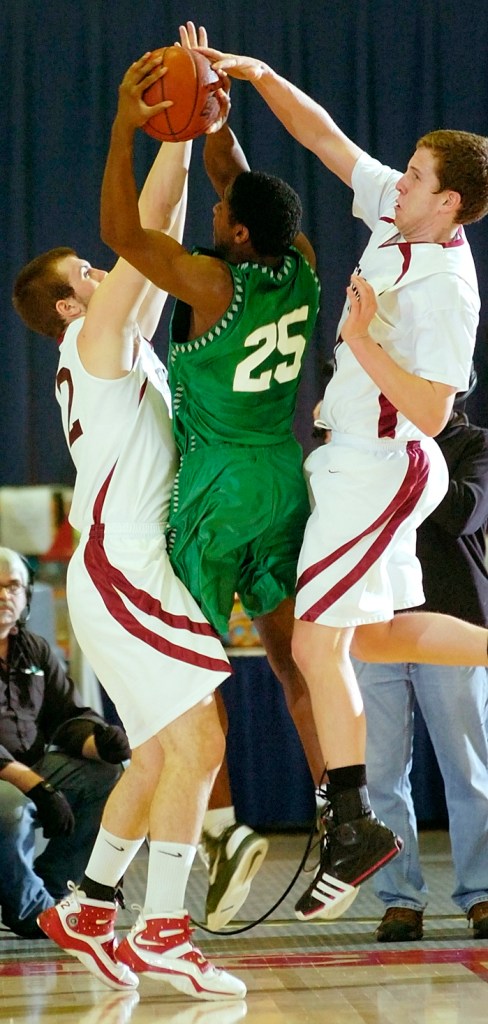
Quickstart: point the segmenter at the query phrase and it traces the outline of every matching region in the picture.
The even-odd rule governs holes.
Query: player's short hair
[[[302,210],[301,200],[292,187],[279,178],[262,172],[244,171],[235,178],[227,195],[229,211],[233,223],[240,223],[246,226],[249,232],[251,242],[257,254],[264,256],[281,256],[291,245],[300,229]]]
[[[469,132],[454,130],[434,130],[421,137],[417,143],[417,148],[424,147],[432,151],[436,164],[436,171],[440,186],[440,191],[453,190],[460,194],[462,204],[456,216],[456,223],[472,223],[482,218],[488,211],[488,138]]]
[[[39,255],[22,268],[15,281],[12,298],[13,305],[23,321],[32,330],[56,339],[65,329],[65,322],[55,308],[58,300],[74,296],[74,290],[59,270],[59,262],[67,256],[77,256],[76,252],[68,247],[57,247]]]

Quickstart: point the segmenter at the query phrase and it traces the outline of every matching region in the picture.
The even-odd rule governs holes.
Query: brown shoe
[[[473,937],[477,939],[488,939],[488,901],[484,901],[474,904],[467,913],[468,927],[472,922],[473,928]]]
[[[423,936],[423,911],[402,907],[390,907],[386,911],[380,924],[375,933],[378,942],[403,942],[420,940]],[[488,926],[488,904],[486,904],[487,921]]]

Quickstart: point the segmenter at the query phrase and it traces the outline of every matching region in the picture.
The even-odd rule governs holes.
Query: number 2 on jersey
[[[247,337],[244,343],[245,347],[261,346],[239,363],[234,374],[233,391],[252,392],[269,390],[273,377],[277,383],[286,383],[295,379],[299,373],[306,340],[302,334],[289,334],[290,325],[307,321],[309,306],[303,306],[287,314],[283,315],[278,322],[260,326]],[[282,356],[293,357],[291,363],[286,359],[280,362],[274,367],[255,375],[256,371],[276,349]]]

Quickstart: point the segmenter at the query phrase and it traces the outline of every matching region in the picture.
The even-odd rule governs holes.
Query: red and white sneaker
[[[139,918],[129,934],[123,940],[116,950],[116,959],[138,974],[168,983],[182,993],[204,1000],[242,999],[246,994],[246,987],[243,982],[226,972],[213,966],[192,942],[189,916],[185,910],[165,917],[151,915],[145,918],[141,910]]]
[[[114,903],[89,899],[73,882],[68,882],[68,887],[72,894],[53,907],[42,912],[37,919],[39,926],[46,935],[65,951],[78,958],[89,971],[111,988],[128,990],[136,988],[138,984],[138,977],[130,971],[127,966],[115,958],[116,940],[114,930],[116,907]]]

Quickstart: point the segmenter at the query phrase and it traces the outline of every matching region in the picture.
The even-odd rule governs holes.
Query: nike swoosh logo
[[[176,858],[181,858],[182,856],[181,852],[176,853],[172,853],[165,851],[158,851],[163,855],[164,855]]]
[[[181,930],[175,930],[173,929],[168,931],[162,930],[158,932],[158,938],[154,939],[144,938],[142,934],[138,933],[135,934],[132,939],[134,946],[149,950],[150,947],[160,948],[161,944],[161,941],[170,937],[174,937],[181,936]]]
[[[122,852],[124,851],[124,847],[122,846],[115,846],[117,845],[111,843],[110,841],[106,840],[107,844],[109,845],[117,851]]]

